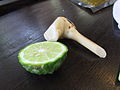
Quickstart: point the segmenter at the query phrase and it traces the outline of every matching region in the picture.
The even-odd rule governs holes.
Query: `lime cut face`
[[[45,74],[52,73],[61,65],[67,54],[68,49],[67,48],[65,45],[59,42],[52,42],[46,41],[44,42],[40,42],[29,45],[20,51],[18,55],[19,61],[26,70],[36,74]]]

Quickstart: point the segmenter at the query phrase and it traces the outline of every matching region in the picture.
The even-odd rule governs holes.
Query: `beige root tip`
[[[101,58],[105,58],[107,54],[105,50],[102,48],[97,48],[96,51],[97,53],[96,54]]]

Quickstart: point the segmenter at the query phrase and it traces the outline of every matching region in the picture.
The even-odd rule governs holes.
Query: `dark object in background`
[[[18,0],[0,0],[0,16],[8,13],[12,11],[18,9],[14,6],[20,1]],[[19,7],[19,6],[18,5],[18,7]]]
[[[93,0],[95,1],[91,0],[69,0],[71,1],[78,6],[85,7],[86,8],[90,8],[92,11],[94,13],[98,11],[103,8],[107,7],[113,4],[116,0],[107,0],[109,1],[103,0],[105,1],[101,0]]]
[[[0,6],[6,5],[12,3],[13,3],[19,0],[0,0]]]
[[[37,3],[37,2],[41,2],[46,0],[1,0],[0,3],[0,16],[1,16],[8,13],[19,9],[26,6]]]
[[[120,29],[118,28],[118,24],[113,18],[113,31],[115,36],[120,37]]]
[[[118,24],[115,20],[114,18],[113,21],[114,30],[119,30],[120,31],[119,27],[118,29]]]

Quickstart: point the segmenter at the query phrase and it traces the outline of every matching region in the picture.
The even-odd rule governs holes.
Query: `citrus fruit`
[[[55,42],[43,41],[45,42],[40,42],[32,44],[31,44],[27,46],[19,52],[18,57],[20,64],[28,71],[32,73],[40,75],[43,74],[51,74],[60,67],[60,66],[66,57],[67,55],[68,50],[66,46],[63,44],[59,42]]]

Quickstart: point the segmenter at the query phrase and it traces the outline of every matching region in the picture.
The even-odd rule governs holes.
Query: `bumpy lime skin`
[[[53,74],[53,72],[57,70],[61,65],[65,59],[67,55],[67,53],[66,53],[61,57],[59,57],[56,61],[47,63],[43,65],[39,65],[33,66],[35,65],[30,65],[24,64],[19,61],[22,66],[29,72],[40,75]]]
[[[23,67],[24,68],[29,72],[30,72],[34,74],[40,75],[53,74],[54,72],[55,71],[59,68],[64,61],[67,56],[68,48],[63,44],[66,48],[67,49],[63,52],[65,53],[61,53],[63,54],[56,59],[57,60],[52,61],[42,64],[32,64],[24,63],[20,56],[20,52],[22,52],[22,49],[19,53],[18,56],[19,62]]]

